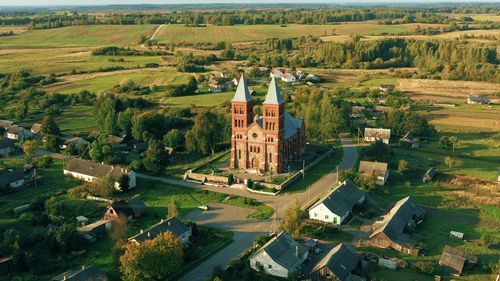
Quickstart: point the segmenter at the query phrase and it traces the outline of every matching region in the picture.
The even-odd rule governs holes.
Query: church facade
[[[259,172],[266,172],[279,173],[295,160],[298,160],[304,151],[306,144],[305,129],[303,120],[295,118],[289,113],[285,111],[285,101],[281,95],[281,91],[274,77],[273,77],[268,89],[267,95],[262,106],[262,116],[254,115],[253,110],[254,104],[249,91],[246,81],[242,75],[234,97],[231,102],[232,118],[232,129],[231,152],[230,167],[238,169],[251,170]]]

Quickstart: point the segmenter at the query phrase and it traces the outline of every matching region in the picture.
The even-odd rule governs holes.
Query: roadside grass
[[[197,152],[178,152],[173,154],[173,156],[169,159],[170,163],[165,169],[164,175],[170,178],[182,179],[185,172],[198,166],[205,164],[212,159],[226,152],[227,151],[221,151],[212,155],[206,156],[201,154]]]
[[[0,45],[27,46],[98,46],[109,45],[120,46],[137,45],[141,35],[151,33],[155,30],[156,25],[84,25],[80,26],[73,26],[50,29],[36,30],[29,30],[18,35],[4,38],[0,41]]]
[[[321,178],[327,174],[334,171],[335,167],[339,164],[341,160],[343,155],[343,151],[342,147],[339,142],[334,144],[335,149],[332,154],[313,167],[308,171],[306,171],[304,178],[301,177],[291,184],[284,189],[284,193],[293,193],[302,192]]]
[[[278,25],[249,25],[215,26],[211,25],[204,27],[187,27],[183,25],[177,25],[171,24],[162,28],[157,37],[158,41],[167,43],[174,42],[213,42],[225,41],[229,42],[254,41],[264,40],[268,38],[285,38],[306,36],[310,35],[315,36],[325,36],[333,33],[341,35],[357,34],[364,35],[376,35],[384,33],[393,33],[398,34],[415,28],[410,25],[379,25],[374,22],[363,22],[361,23],[345,23],[334,25],[309,25],[291,24],[282,26]]]

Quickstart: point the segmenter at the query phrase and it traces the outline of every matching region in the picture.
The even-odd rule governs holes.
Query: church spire
[[[281,90],[276,81],[274,77],[272,77],[271,83],[270,83],[266,97],[266,98],[263,104],[282,104],[285,102],[284,101],[281,95]]]
[[[237,88],[233,99],[232,100],[232,101],[243,102],[250,102],[251,100],[251,96],[248,88],[247,83],[245,79],[243,74],[241,74]]]

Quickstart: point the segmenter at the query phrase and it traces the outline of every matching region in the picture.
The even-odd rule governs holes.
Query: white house
[[[171,232],[178,236],[181,240],[183,244],[188,243],[190,238],[192,234],[192,228],[186,225],[179,220],[175,216],[165,220],[163,219],[158,223],[145,230],[141,230],[139,234],[129,238],[129,241],[135,243],[140,244],[147,240],[155,239],[159,235],[167,231]]]
[[[14,188],[18,188],[24,185],[25,181],[25,177],[23,173],[18,171],[11,170],[7,172],[0,175],[0,187],[4,188],[7,187]]]
[[[22,127],[15,125],[14,125],[6,129],[6,137],[9,139],[17,140],[21,140],[32,137],[33,135],[31,132]]]
[[[274,77],[276,79],[281,79],[283,77],[283,73],[282,70],[275,68],[273,68],[270,73],[270,77],[272,78]]]
[[[285,278],[289,277],[291,273],[297,272],[301,269],[303,262],[308,258],[308,249],[303,245],[295,241],[287,232],[283,231],[269,241],[260,249],[250,257],[250,267],[255,270],[271,275]]]
[[[284,74],[283,75],[281,78],[282,81],[286,83],[292,83],[297,81],[297,79],[292,73],[288,73],[288,72]]]
[[[375,128],[365,128],[364,133],[365,141],[368,142],[372,142],[381,141],[386,144],[389,144],[391,133],[391,129]]]
[[[338,186],[309,209],[309,218],[312,219],[334,224],[338,225],[342,224],[349,215],[355,205],[363,203],[365,199],[365,194],[350,180],[346,180]]]
[[[69,160],[66,166],[63,171],[64,174],[72,176],[76,178],[91,182],[96,179],[108,176],[113,180],[116,189],[121,190],[122,188],[120,185],[120,178],[124,175],[128,175],[129,179],[129,184],[128,188],[132,188],[136,186],[136,175],[134,171],[124,168],[112,166],[110,165],[97,163],[86,160],[74,158]]]

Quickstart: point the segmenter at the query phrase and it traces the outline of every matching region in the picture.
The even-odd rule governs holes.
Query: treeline
[[[197,26],[208,24],[219,25],[226,25],[243,24],[247,25],[266,24],[288,24],[292,23],[303,24],[329,24],[341,22],[352,22],[372,20],[397,20],[401,23],[449,23],[463,20],[439,14],[445,12],[452,13],[456,10],[433,7],[372,7],[368,8],[352,7],[350,8],[326,8],[265,9],[211,10],[204,11],[196,10],[183,10],[152,14],[132,12],[128,14],[123,13],[100,16],[90,14],[73,12],[69,13],[7,13],[0,17],[0,25],[27,25],[33,29],[43,29],[79,25],[98,25],[115,24],[119,25],[176,23]],[[460,11],[498,13],[500,9],[492,5],[481,9],[472,7],[464,8]]]
[[[172,53],[164,51],[143,50],[139,50],[128,47],[116,47],[113,46],[109,47],[104,47],[96,49],[92,51],[92,55],[97,56],[159,56],[172,55]]]
[[[472,47],[470,42],[465,44],[460,42],[412,40],[399,38],[393,38],[374,41],[363,42],[359,41],[340,43],[328,43],[320,45],[314,56],[317,62],[333,68],[362,68],[371,69],[395,67],[416,67],[430,75],[436,75],[444,79],[463,80],[500,81],[499,72],[497,48],[478,44]]]

